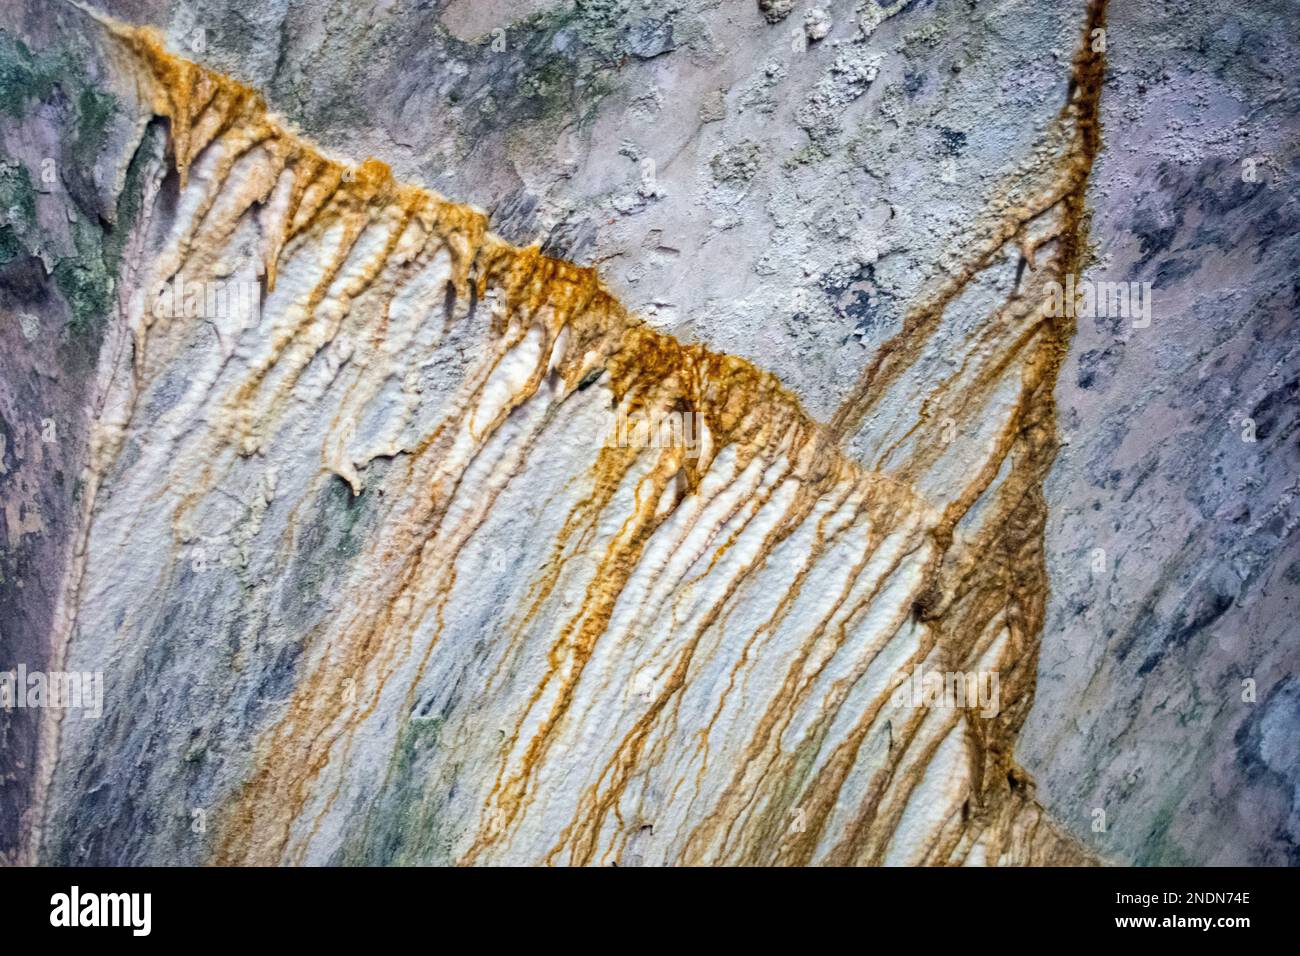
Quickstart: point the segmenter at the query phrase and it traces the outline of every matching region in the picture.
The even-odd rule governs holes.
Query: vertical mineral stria
[[[482,211],[415,184],[463,174],[404,175],[279,112],[283,48],[268,79],[198,63],[130,8],[61,3],[44,23],[30,13],[3,33],[8,224],[3,227],[0,482],[5,482],[4,667],[104,676],[103,715],[52,706],[5,713],[0,848],[6,859],[55,864],[1045,865],[1130,860],[1140,845],[1088,842],[1089,815],[1060,790],[1045,798],[1016,750],[1034,705],[1058,570],[1049,543],[1060,390],[1082,314],[1052,304],[1104,258],[1090,229],[1096,170],[1108,145],[1107,0],[1086,0],[1049,15],[1069,44],[1046,67],[1049,85],[1021,96],[1042,118],[988,174],[925,283],[887,294],[880,253],[822,287],[833,301],[864,285],[899,309],[864,333],[854,373],[809,401],[810,382],[767,371],[707,329],[661,322],[583,258],[585,225],[562,220],[544,246],[517,231],[530,214],[501,210],[510,238]],[[793,114],[814,152],[841,150],[840,114],[873,84],[882,63],[863,51],[910,14],[907,2],[858,5],[853,36]],[[742,142],[706,162],[720,189],[744,202],[763,150]],[[695,35],[657,20],[615,33],[647,64]],[[700,288],[714,281],[659,230],[634,250]],[[28,175],[49,152],[78,205],[61,220]],[[806,46],[824,42],[834,19],[820,8],[792,21]],[[444,4],[460,30],[492,38],[491,14]],[[744,4],[757,29],[785,30],[775,4]],[[639,165],[638,203],[657,201],[656,166]],[[845,242],[810,234],[806,264]],[[792,217],[798,196],[771,196],[772,218]],[[1079,715],[1033,713],[1051,734]],[[564,32],[541,11],[529,22],[550,38]],[[757,110],[776,81],[746,91]],[[1278,516],[1281,554],[1295,526]],[[857,166],[877,162],[859,141]]]

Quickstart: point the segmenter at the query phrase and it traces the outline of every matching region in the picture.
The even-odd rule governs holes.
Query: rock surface
[[[249,85],[194,71],[130,32],[116,34],[73,6],[14,5],[3,23],[5,242],[3,420],[5,666],[105,672],[104,719],[5,712],[0,849],[53,862],[1087,862],[1297,862],[1297,561],[1296,45],[1282,29],[1288,5],[1130,4],[1109,14],[1077,4],[845,3],[787,6],[777,26],[746,4],[522,3],[375,6],[207,2],[199,12],[144,0],[101,5],[124,21],[158,24],[170,49]],[[1041,286],[1064,281],[1150,283],[1150,317],[1043,317]],[[896,680],[912,670],[1001,675],[998,712],[899,705]],[[230,296],[216,314],[152,307],[175,276]],[[478,213],[398,182],[418,183],[489,210],[492,236]],[[642,420],[673,423],[674,440],[646,443]],[[600,271],[594,275],[515,247],[528,243]]]

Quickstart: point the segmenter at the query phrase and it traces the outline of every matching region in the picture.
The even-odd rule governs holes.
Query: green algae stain
[[[7,262],[24,251],[32,251],[31,236],[35,233],[36,219],[36,197],[28,170],[20,163],[6,161],[0,156],[0,223],[0,264]]]
[[[77,57],[66,51],[34,53],[21,41],[0,29],[0,110],[19,121],[26,117],[34,104],[45,103],[57,108],[66,125],[64,162],[73,161],[82,176],[93,170],[108,139],[110,127],[121,108],[113,95],[94,89]],[[80,213],[69,215],[76,254],[58,259],[52,266],[52,280],[67,304],[70,317],[66,332],[80,339],[101,329],[113,304],[113,295],[126,237],[137,220],[143,187],[142,158],[158,133],[146,132],[146,141],[133,157],[123,190],[117,198],[115,222],[109,225],[78,205],[74,193],[61,191],[55,200]],[[42,250],[38,235],[37,194],[25,163],[0,156],[0,265],[23,254],[36,255]]]
[[[0,111],[14,118],[20,118],[25,115],[29,102],[47,100],[53,91],[62,67],[57,58],[34,56],[24,43],[6,32],[0,30]]]
[[[366,816],[364,825],[344,842],[338,863],[345,865],[413,866],[451,864],[451,842],[440,815],[445,793],[430,784],[425,768],[441,743],[443,719],[435,717],[410,719],[400,732],[389,767],[386,784],[375,805]]]

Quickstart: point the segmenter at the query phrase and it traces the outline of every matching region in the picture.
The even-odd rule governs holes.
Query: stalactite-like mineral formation
[[[827,427],[812,420],[779,381],[743,360],[677,341],[631,317],[592,272],[494,237],[481,213],[395,180],[382,162],[337,162],[275,120],[255,90],[168,53],[150,30],[104,24],[154,119],[140,126],[141,208],[129,231],[99,365],[78,519],[50,643],[49,669],[107,674],[104,720],[43,714],[23,842],[30,858],[47,862],[747,864],[1076,863],[1092,857],[1046,818],[1011,750],[1032,701],[1046,590],[1042,481],[1056,449],[1053,389],[1073,320],[1046,314],[1043,284],[1078,269],[1085,239],[1084,189],[1098,144],[1102,55],[1083,42],[1057,123],[996,201],[946,278],[872,357],[860,382]],[[1017,283],[994,309],[967,316],[961,355],[936,346],[935,332],[985,269],[1018,256]],[[1103,3],[1093,4],[1082,35],[1103,26]]]

